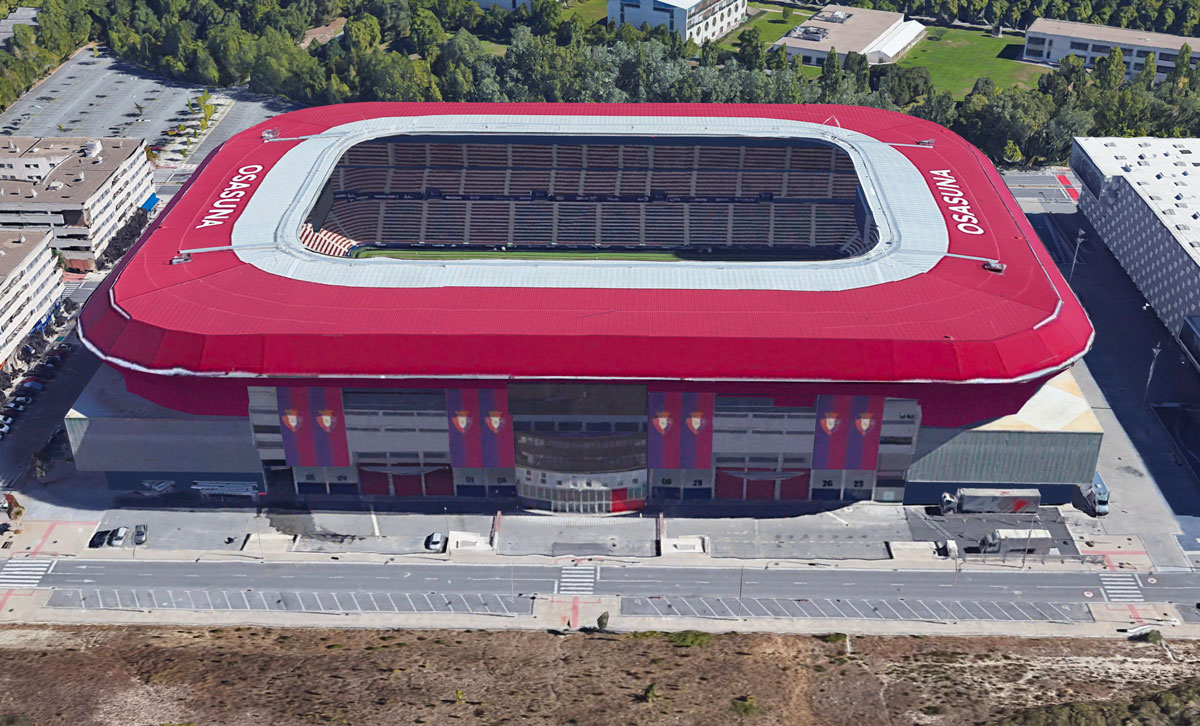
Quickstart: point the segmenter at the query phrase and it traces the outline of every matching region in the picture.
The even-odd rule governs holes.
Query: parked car
[[[68,343],[64,342],[55,345],[51,350],[54,351],[60,351],[65,354],[69,354],[75,350],[75,345]]]
[[[4,424],[0,423],[0,433],[6,434],[10,432],[11,428],[8,424]]]
[[[441,552],[445,543],[444,535],[440,532],[433,532],[426,538],[425,545],[426,549],[432,551]]]
[[[57,374],[53,367],[43,363],[41,363],[34,367],[32,371],[39,379],[44,379],[46,380],[53,379]]]
[[[108,538],[108,546],[119,547],[123,546],[126,537],[128,533],[128,528],[123,526],[112,531]]]
[[[4,415],[0,415],[0,424],[6,425],[10,425],[14,423],[14,419],[12,416]]]
[[[10,405],[14,404],[23,405],[31,404],[33,400],[32,396],[28,395],[18,395],[10,398]]]
[[[13,404],[11,403],[4,406],[2,411],[4,415],[13,416],[26,410],[26,406],[22,404]]]
[[[89,548],[94,549],[102,547],[108,539],[111,533],[109,530],[97,530],[92,536],[88,543]]]
[[[143,545],[146,543],[148,536],[148,525],[144,524],[137,524],[134,529],[134,545]]]
[[[21,383],[21,389],[35,391],[44,391],[46,387],[44,382],[32,379],[27,379]]]

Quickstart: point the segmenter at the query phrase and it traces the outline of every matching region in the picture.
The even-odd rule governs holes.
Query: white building
[[[1176,58],[1182,45],[1186,43],[1200,57],[1200,38],[1191,38],[1139,30],[1099,25],[1038,18],[1028,27],[1024,49],[1025,60],[1058,63],[1068,55],[1075,55],[1083,60],[1087,68],[1092,68],[1098,58],[1107,56],[1113,47],[1121,47],[1124,56],[1127,77],[1131,77],[1142,70],[1150,53],[1155,53],[1156,76],[1160,79],[1174,68]]]
[[[791,30],[772,47],[786,50],[789,59],[799,55],[805,65],[822,65],[831,49],[835,49],[843,63],[848,52],[856,52],[865,56],[870,64],[895,63],[924,36],[926,29],[920,22],[906,21],[901,13],[833,5],[828,5],[807,21]]]
[[[32,226],[53,228],[54,234],[51,246],[61,254],[65,265],[72,270],[92,270],[115,234],[139,207],[153,205],[152,171],[144,151],[145,140],[130,138],[110,138],[106,139],[10,137],[0,143],[0,231]]]
[[[10,358],[22,341],[31,331],[44,325],[59,304],[63,291],[63,277],[50,246],[52,231],[47,228],[37,229],[32,228],[21,230],[0,230],[0,338],[0,368],[6,367]]]
[[[1200,139],[1125,138],[1075,138],[1070,163],[1084,187],[1080,192],[1079,207],[1168,329],[1177,337],[1186,318],[1200,313]]]
[[[610,23],[618,26],[625,23],[638,27],[645,23],[652,27],[666,25],[671,32],[680,33],[685,40],[692,40],[699,44],[722,37],[740,25],[746,17],[747,0],[607,0],[607,16]]]

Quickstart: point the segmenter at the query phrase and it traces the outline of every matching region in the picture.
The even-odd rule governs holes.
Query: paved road
[[[302,592],[381,592],[414,594],[527,596],[533,594],[617,595],[627,597],[783,598],[887,600],[940,600],[977,603],[1007,602],[1090,603],[1172,602],[1190,605],[1200,600],[1200,574],[1180,573],[979,572],[897,571],[796,567],[696,568],[606,564],[554,565],[371,564],[351,563],[272,563],[217,561],[183,562],[145,561],[59,560],[47,572],[31,572],[26,560],[12,560],[13,573],[0,567],[0,585],[77,590],[125,589]]]
[[[14,422],[11,432],[0,443],[0,486],[9,487],[19,480],[21,474],[28,466],[32,453],[42,447],[53,432],[63,424],[63,419],[99,366],[98,359],[79,345],[76,351],[70,355],[57,376],[47,383],[46,390],[34,395],[34,401],[25,413]]]

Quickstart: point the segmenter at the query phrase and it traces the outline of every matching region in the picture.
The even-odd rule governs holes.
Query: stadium
[[[517,498],[525,507],[556,512],[600,513],[641,509],[648,500],[914,500],[963,482],[1070,486],[1092,478],[1100,433],[1086,416],[1046,415],[1077,405],[1067,370],[1091,346],[1092,326],[992,165],[960,137],[927,121],[880,110],[839,106],[487,104],[378,104],[312,108],[282,115],[233,137],[210,155],[80,314],[80,337],[105,363],[66,421],[78,466],[105,472],[112,487],[139,490],[167,486],[234,495]]]

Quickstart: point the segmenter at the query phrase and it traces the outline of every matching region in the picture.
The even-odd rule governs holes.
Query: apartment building
[[[0,143],[0,230],[46,227],[54,230],[50,246],[58,251],[68,269],[79,271],[95,269],[97,258],[101,256],[115,235],[138,208],[154,204],[152,172],[144,150],[145,140],[130,138],[96,139],[11,137]]]
[[[608,22],[618,25],[627,23],[638,28],[644,23],[652,27],[666,25],[671,32],[681,34],[685,40],[692,40],[698,44],[725,36],[744,21],[747,8],[746,0],[607,0]]]
[[[20,230],[0,230],[0,367],[7,367],[11,357],[26,336],[31,332],[45,325],[59,305],[63,291],[63,278],[50,245],[53,235],[49,228],[31,228]]]

